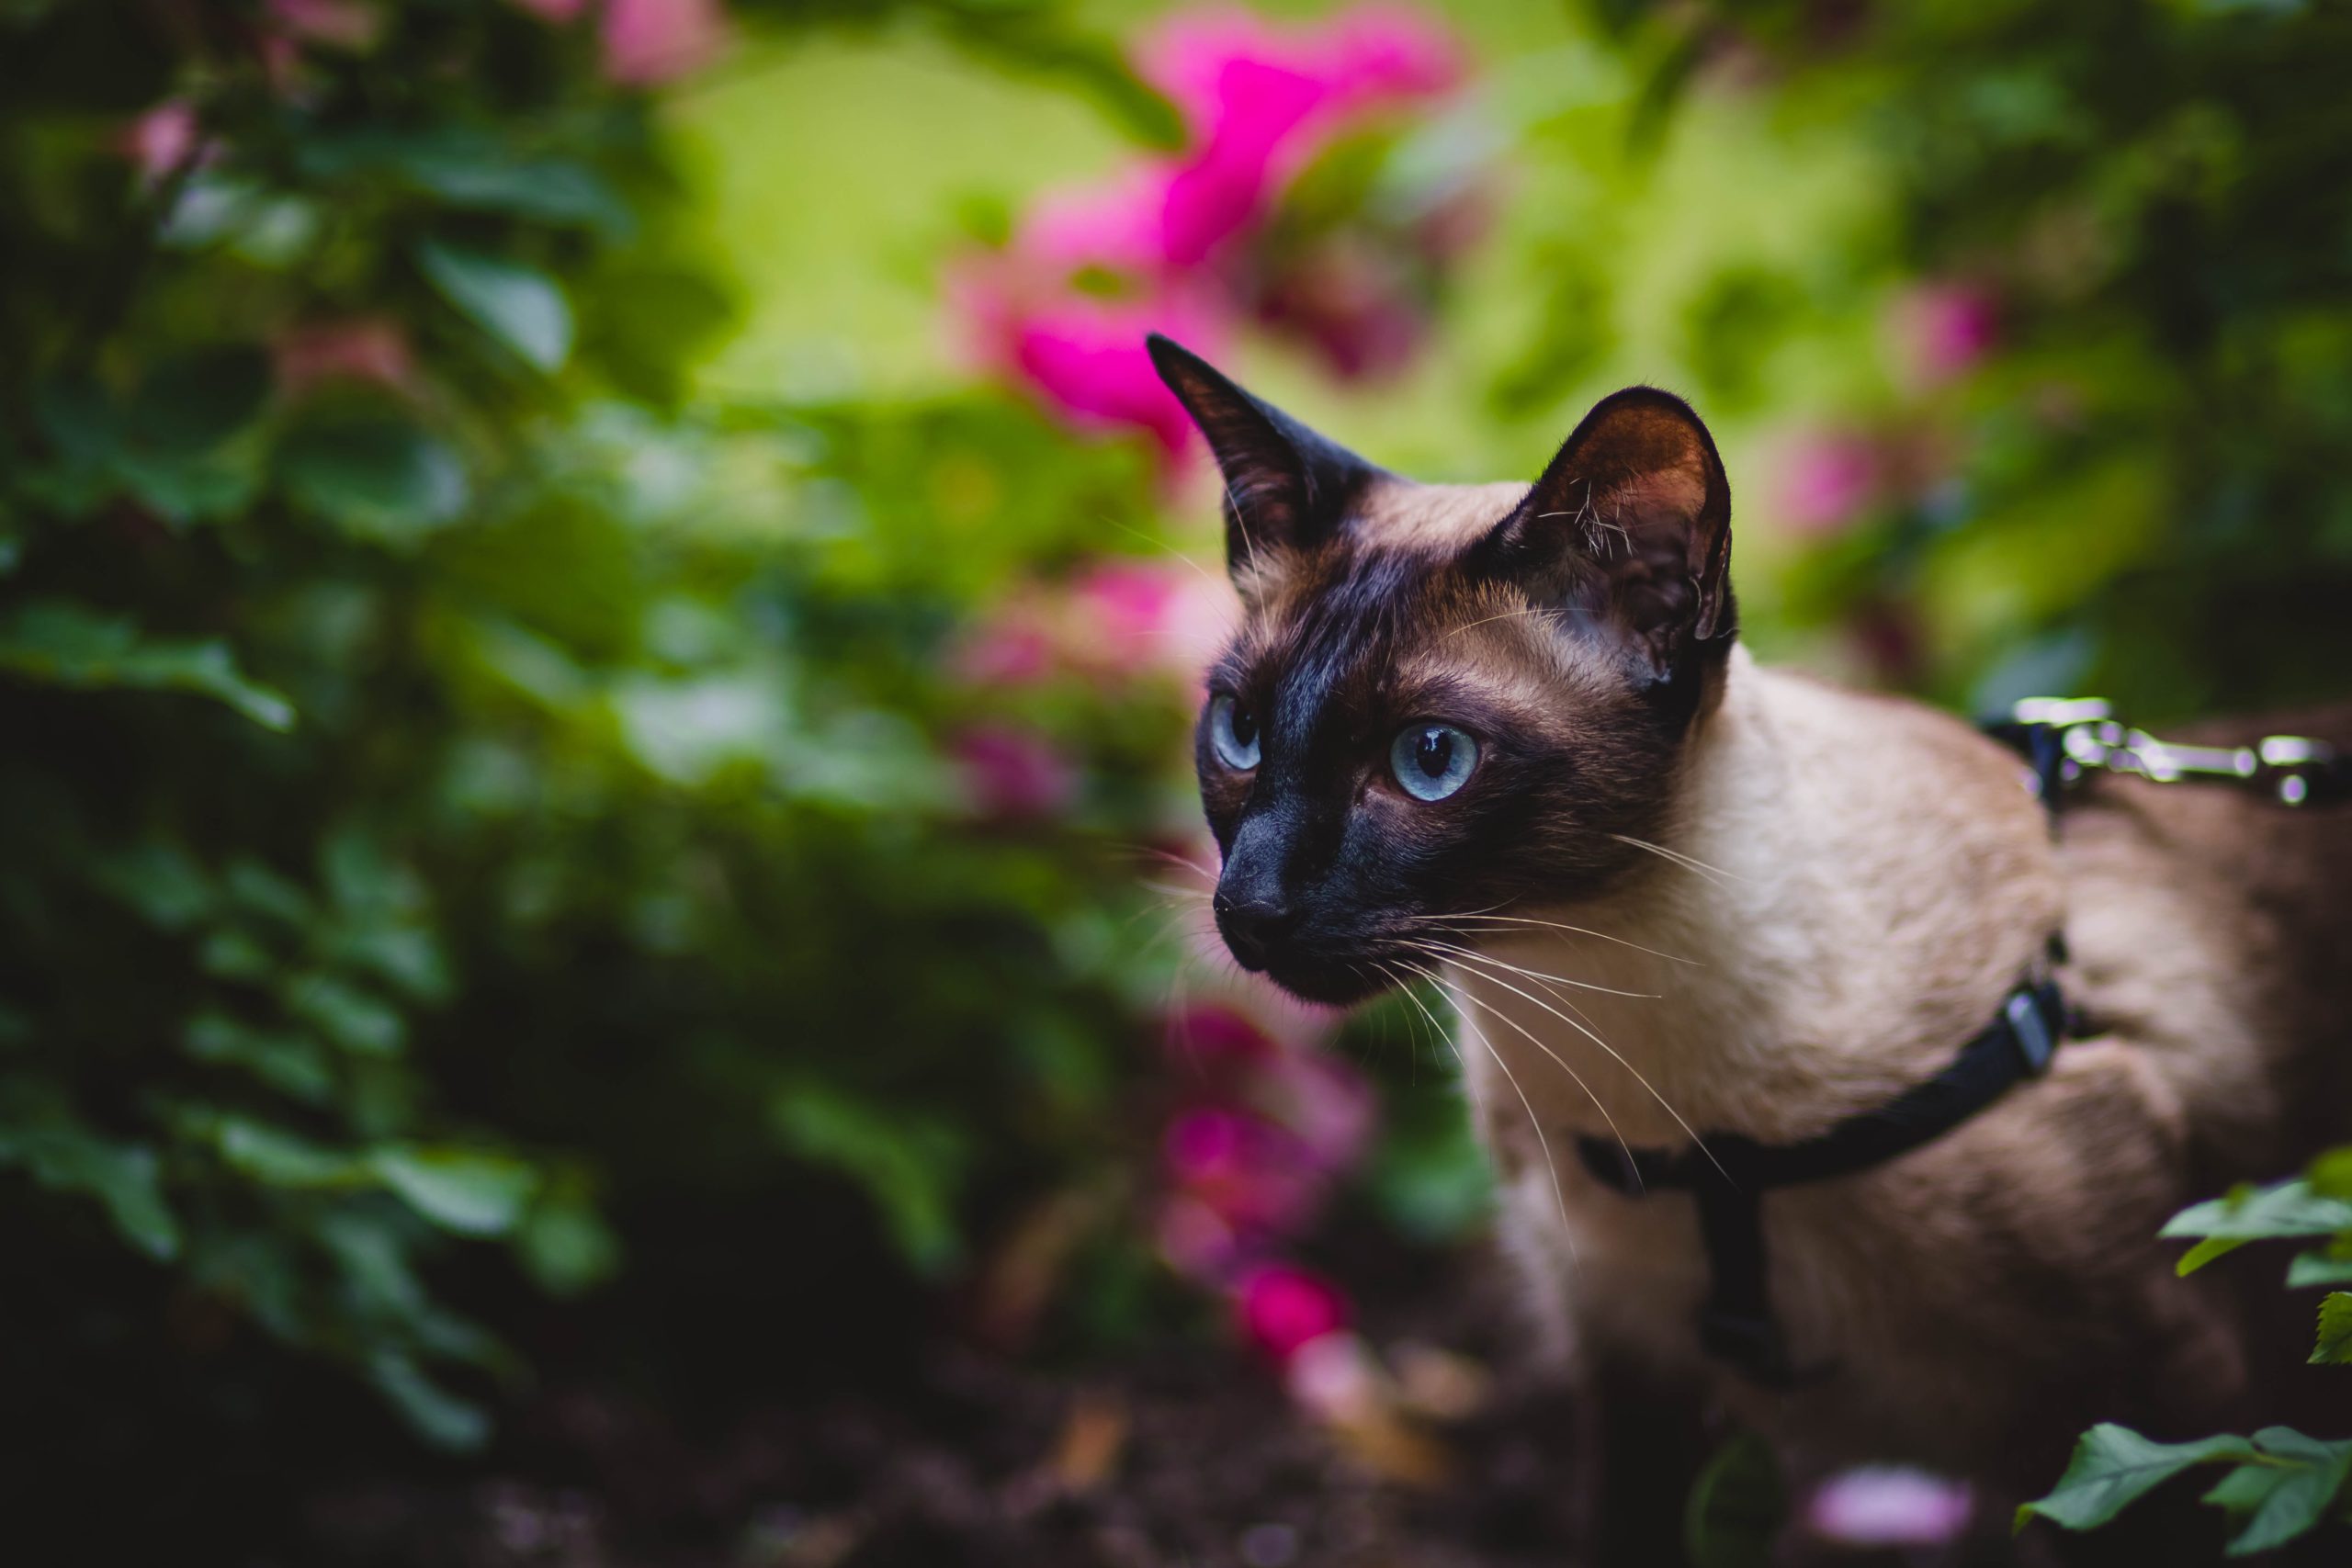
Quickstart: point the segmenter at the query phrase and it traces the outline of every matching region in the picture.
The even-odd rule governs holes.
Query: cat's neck
[[[1469,1041],[1474,1086],[1529,1099],[1547,1124],[1661,1145],[1715,1129],[1781,1140],[1808,1134],[1933,1071],[1984,1022],[2058,922],[2061,895],[2040,811],[2020,787],[2015,763],[1951,717],[1760,668],[1736,649],[1720,705],[1700,721],[1686,755],[1676,818],[1645,853],[1657,863],[1603,897],[1512,912],[1557,925],[1503,925],[1449,976],[1458,1002],[1501,1063]]]

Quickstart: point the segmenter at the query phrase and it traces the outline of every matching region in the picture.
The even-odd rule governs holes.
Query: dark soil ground
[[[1216,1346],[1188,1346],[1073,1375],[1043,1373],[965,1348],[934,1345],[888,1395],[852,1393],[754,1412],[715,1438],[688,1441],[650,1411],[585,1388],[552,1393],[531,1410],[514,1472],[431,1483],[412,1479],[338,1484],[308,1504],[304,1529],[319,1559],[373,1568],[555,1564],[622,1568],[1549,1568],[1565,1561],[1574,1520],[1566,1472],[1575,1413],[1562,1390],[1527,1366],[1486,1262],[1472,1258],[1473,1283],[1408,1302],[1366,1325],[1367,1335],[1440,1408],[1409,1416],[1420,1443],[1403,1451],[1337,1433],[1303,1415],[1269,1370]]]
[[[1145,1352],[1080,1372],[1038,1371],[936,1335],[894,1379],[853,1379],[826,1395],[763,1405],[692,1438],[650,1408],[583,1384],[551,1391],[530,1408],[497,1461],[428,1482],[413,1477],[337,1483],[309,1498],[292,1560],[346,1568],[1569,1568],[1584,1562],[1571,1464],[1578,1438],[1577,1404],[1530,1356],[1497,1260],[1476,1249],[1455,1257],[1366,1259],[1379,1276],[1363,1331],[1396,1377],[1401,1426],[1368,1434],[1334,1429],[1305,1415],[1269,1369],[1212,1343]],[[1790,1532],[1773,1561],[1815,1568],[1960,1568],[2011,1562],[2004,1529],[1967,1544],[1917,1556],[1838,1552]],[[1612,1567],[1648,1568],[1665,1559],[1648,1551],[1605,1553]]]

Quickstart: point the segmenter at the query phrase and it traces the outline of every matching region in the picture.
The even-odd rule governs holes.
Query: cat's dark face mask
[[[1588,898],[1628,874],[1672,812],[1686,738],[1717,696],[1736,621],[1727,572],[1729,491],[1710,436],[1689,408],[1665,393],[1633,388],[1597,405],[1533,487],[1425,488],[1386,474],[1260,402],[1177,345],[1154,339],[1154,360],[1208,438],[1226,480],[1228,564],[1247,608],[1243,626],[1212,671],[1195,741],[1203,803],[1224,859],[1213,908],[1235,959],[1309,1000],[1344,1004],[1435,967],[1495,919]]]

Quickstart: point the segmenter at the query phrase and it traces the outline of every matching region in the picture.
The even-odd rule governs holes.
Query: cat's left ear
[[[1658,679],[1666,679],[1692,655],[1727,649],[1736,633],[1736,609],[1729,581],[1730,498],[1727,477],[1710,433],[1687,402],[1657,389],[1635,386],[1606,397],[1586,416],[1523,500],[1479,547],[1489,570],[1511,577],[1541,600],[1575,604],[1616,628]]]
[[[1201,430],[1218,465],[1224,482],[1229,571],[1246,596],[1283,570],[1295,553],[1310,549],[1340,528],[1350,502],[1380,469],[1245,390],[1204,360],[1164,336],[1151,334],[1147,344],[1156,370]]]

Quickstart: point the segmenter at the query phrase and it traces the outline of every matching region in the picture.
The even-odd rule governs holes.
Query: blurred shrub
[[[1139,453],[1076,448],[1028,412],[983,395],[917,405],[680,412],[684,367],[729,314],[726,288],[670,246],[673,183],[639,87],[718,46],[715,7],[532,3],[18,4],[0,17],[0,1189],[33,1333],[10,1337],[18,1424],[125,1434],[166,1400],[154,1384],[94,1396],[87,1369],[172,1366],[207,1423],[266,1416],[270,1341],[356,1371],[434,1443],[465,1449],[488,1435],[484,1393],[525,1370],[494,1331],[524,1291],[577,1293],[704,1212],[741,1226],[718,1250],[816,1282],[843,1265],[839,1227],[815,1218],[840,1182],[863,1194],[905,1268],[934,1271],[956,1258],[989,1196],[1105,1166],[1134,995],[1131,840],[1159,823],[1173,685],[1145,675],[1112,720],[1098,685],[1061,679],[1008,694],[950,681],[942,658],[971,604],[1023,570],[1071,563],[1148,482]],[[1039,12],[940,12],[954,37],[1105,83],[1116,67]],[[1024,818],[967,739],[988,719],[1057,781],[1052,824]]]
[[[1657,67],[1648,101],[1662,105],[1712,82],[1763,92],[1776,115],[1837,126],[1876,151],[1894,202],[1894,267],[1932,281],[1894,301],[1893,387],[1852,409],[1854,428],[1796,454],[1794,523],[1817,539],[1783,586],[1800,622],[1852,623],[1883,676],[1984,705],[2036,690],[2093,688],[2149,716],[2341,692],[2346,647],[2338,606],[2352,585],[2352,496],[2339,458],[2352,436],[2352,201],[2340,173],[2352,159],[2352,128],[2334,67],[2352,44],[2352,19],[2338,6],[2286,3],[1814,5],[1770,1],[1691,7],[1606,3],[1595,12]],[[1695,361],[1712,398],[1752,400],[1739,344],[1804,321],[1766,276],[1738,281],[1695,315]]]

